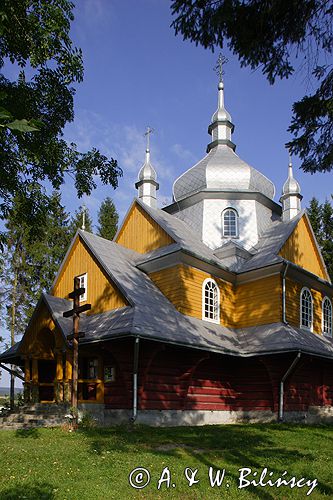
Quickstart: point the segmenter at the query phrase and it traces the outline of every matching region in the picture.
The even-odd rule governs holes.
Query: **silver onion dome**
[[[208,131],[211,135],[211,141],[207,148],[208,154],[195,165],[184,173],[174,182],[173,189],[174,200],[178,201],[187,197],[192,194],[204,190],[235,191],[241,191],[258,192],[263,194],[270,199],[274,198],[275,192],[274,184],[264,175],[242,160],[235,152],[235,146],[231,140],[231,137],[234,127],[231,121],[231,117],[224,105],[224,86],[221,80],[218,86],[218,109],[213,115]]]
[[[146,149],[146,157],[145,162],[140,170],[138,174],[138,179],[139,181],[148,180],[152,180],[156,182],[157,180],[157,174],[153,166],[150,161],[150,151]]]
[[[212,116],[211,123],[213,124],[214,122],[221,121],[227,121],[231,122],[232,120],[230,113],[225,109],[224,104],[224,84],[221,80],[218,85],[218,91],[219,89],[218,96],[218,107],[214,114]]]
[[[288,177],[283,186],[282,193],[283,195],[294,194],[299,194],[301,193],[301,189],[299,184],[297,180],[293,177],[293,173],[292,164],[290,161],[288,168]]]
[[[208,154],[194,166],[181,175],[174,183],[173,188],[173,194],[175,201],[178,201],[200,191],[207,190],[260,192],[270,199],[274,199],[275,191],[274,184],[265,176],[239,158],[237,154],[228,145],[218,144],[216,147],[212,148]]]

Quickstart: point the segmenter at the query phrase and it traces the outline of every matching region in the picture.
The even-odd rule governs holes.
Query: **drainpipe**
[[[287,324],[286,317],[286,277],[289,265],[289,261],[286,265],[283,275],[282,284],[282,317],[283,323]]]
[[[279,421],[281,422],[283,421],[284,409],[284,384],[286,380],[291,373],[299,362],[301,356],[301,352],[298,352],[297,356],[296,357],[282,378],[280,382],[279,406]]]
[[[137,417],[137,406],[138,384],[138,368],[139,346],[139,337],[135,337],[134,350],[133,371],[133,413],[131,419],[132,422],[136,422],[135,421]]]

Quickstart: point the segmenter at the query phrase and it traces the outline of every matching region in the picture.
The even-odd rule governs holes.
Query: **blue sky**
[[[207,130],[211,117],[217,106],[217,77],[213,70],[219,51],[212,53],[183,40],[170,27],[172,19],[169,0],[77,0],[71,36],[75,44],[83,49],[85,73],[84,81],[77,88],[75,100],[75,121],[65,129],[65,139],[76,142],[82,152],[96,146],[106,155],[116,157],[124,173],[117,190],[99,184],[91,196],[84,199],[96,224],[96,214],[101,201],[107,196],[112,197],[122,218],[136,193],[134,186],[138,172],[144,160],[145,148],[144,133],[147,125],[155,129],[151,142],[151,158],[157,172],[160,185],[159,204],[163,206],[171,201],[172,183],[183,172],[192,166],[205,155],[206,146],[210,140]],[[229,61],[225,68],[225,103],[235,125],[233,140],[237,146],[236,152],[243,159],[269,177],[275,184],[277,202],[287,173],[288,156],[284,144],[292,137],[286,132],[290,123],[292,103],[313,89],[305,74],[300,73],[271,87],[260,72],[241,67],[236,57],[225,51]],[[333,192],[332,173],[309,175],[298,169],[300,162],[294,157],[294,174],[300,183],[304,197],[304,207],[314,195],[322,201]],[[63,188],[63,202],[69,211],[74,211],[82,201],[77,199],[72,180],[69,176]],[[5,375],[0,385],[5,385]]]
[[[160,206],[170,202],[172,181],[203,157],[209,139],[207,128],[217,103],[217,77],[213,70],[218,55],[184,41],[169,27],[172,21],[169,0],[81,0],[77,2],[71,38],[84,50],[85,81],[78,87],[75,102],[75,122],[66,128],[66,138],[77,143],[83,150],[95,146],[105,154],[117,158],[125,173],[116,191],[109,187],[99,186],[90,197],[85,200],[95,220],[99,203],[108,195],[112,196],[122,217],[136,193],[134,185],[138,171],[144,159],[145,140],[143,135],[148,124],[156,130],[151,141],[152,161],[157,171],[160,184],[159,199]],[[233,139],[237,146],[237,153],[246,161],[269,177],[276,185],[277,201],[287,174],[287,154],[283,145],[292,137],[286,132],[291,119],[291,107],[293,102],[312,90],[305,74],[298,74],[288,80],[270,86],[259,70],[241,69],[237,58],[225,51],[229,61],[225,68],[225,103],[235,125]],[[298,170],[300,162],[294,157],[295,174],[301,185],[305,206],[314,195],[323,200],[333,192],[332,174],[306,174]],[[70,209],[78,205],[70,178],[63,189],[63,200]]]

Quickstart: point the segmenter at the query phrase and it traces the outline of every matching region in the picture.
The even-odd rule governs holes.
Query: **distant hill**
[[[10,393],[9,387],[0,387],[0,396],[9,395],[9,391]],[[21,393],[23,392],[23,388],[15,388],[15,394]]]

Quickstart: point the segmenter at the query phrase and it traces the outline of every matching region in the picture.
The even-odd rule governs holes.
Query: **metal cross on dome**
[[[154,129],[153,129],[148,126],[147,125],[147,129],[144,135],[147,139],[147,143],[146,147],[147,151],[149,151],[150,145],[150,134],[154,132]]]
[[[224,73],[223,68],[223,64],[226,64],[228,61],[228,59],[220,53],[217,61],[217,65],[214,67],[214,71],[216,72],[219,77],[219,82],[222,83],[223,79],[223,75]]]

